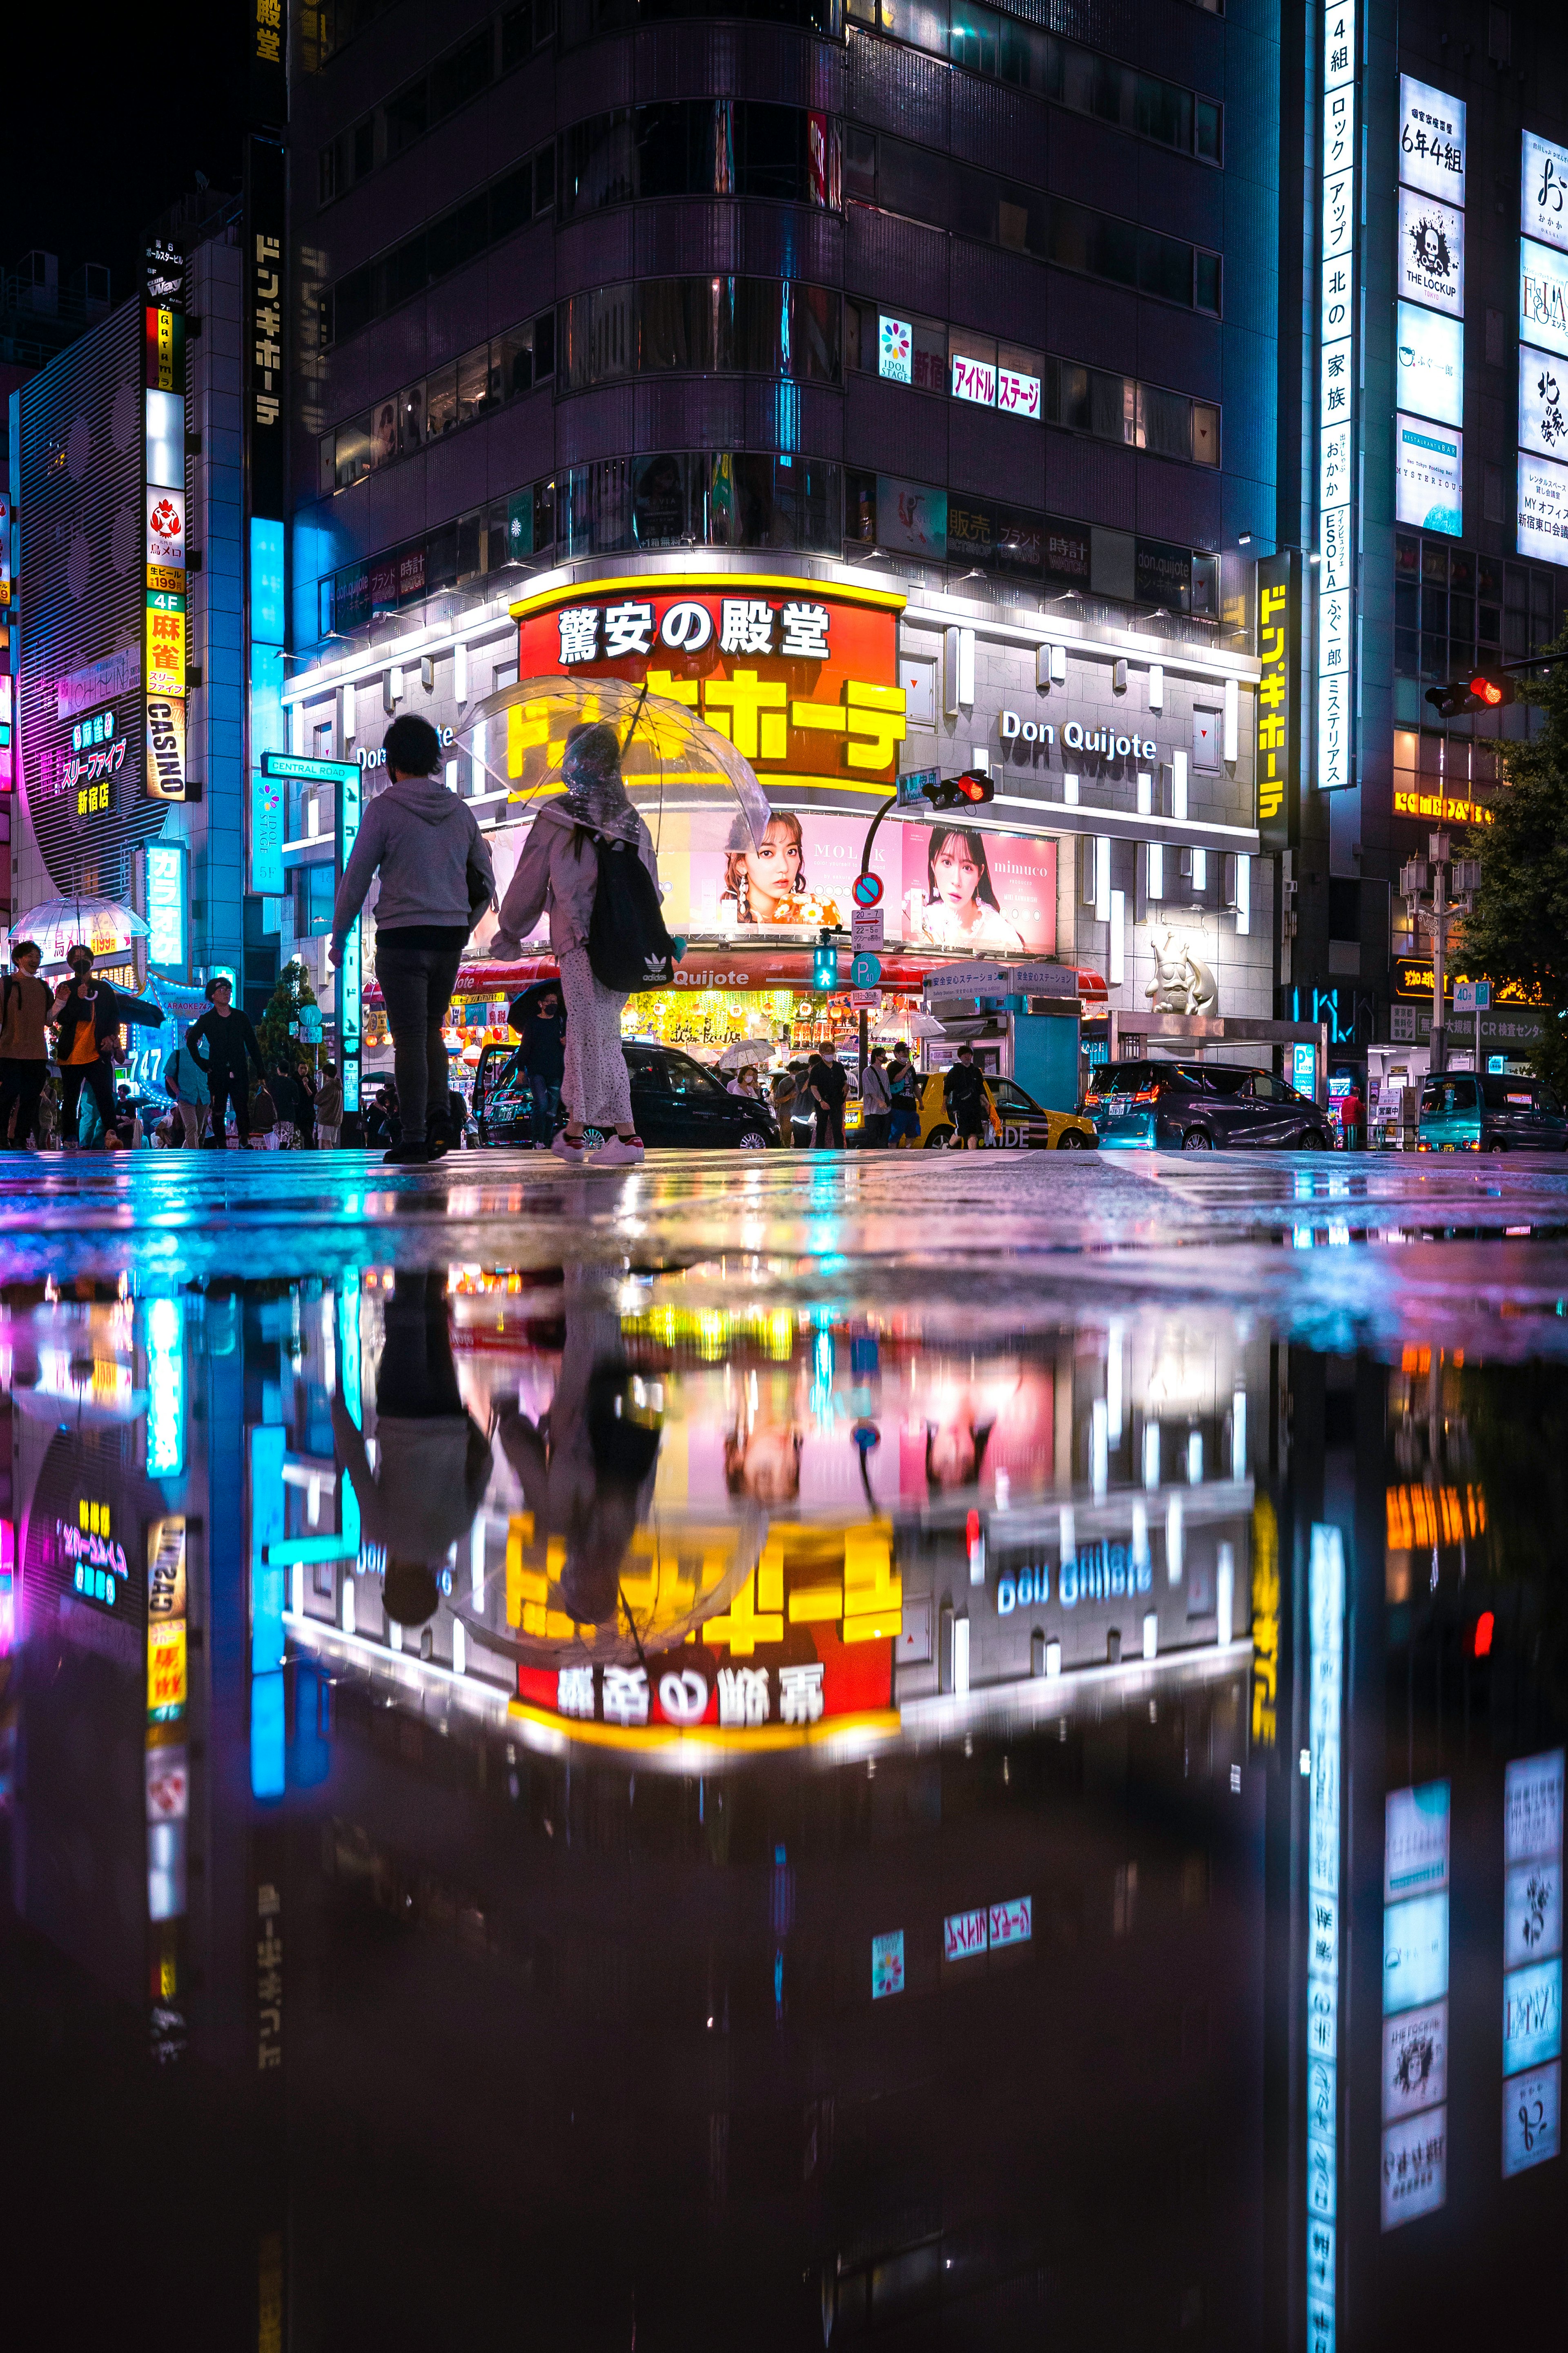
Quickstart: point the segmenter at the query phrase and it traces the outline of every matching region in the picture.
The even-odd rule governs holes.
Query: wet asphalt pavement
[[[11,2294],[68,2343],[420,2348],[542,2341],[584,2348],[1352,2348],[1556,2342],[1568,2284],[1561,2105],[1563,1736],[1568,1729],[1568,1165],[1529,1157],[659,1155],[628,1173],[492,1152],[398,1171],[366,1155],[0,1157],[0,2089],[13,2152]]]

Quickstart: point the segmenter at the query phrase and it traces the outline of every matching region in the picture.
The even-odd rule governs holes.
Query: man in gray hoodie
[[[477,919],[496,899],[490,854],[471,809],[439,780],[440,741],[431,723],[409,713],[395,721],[384,739],[389,783],[369,804],[334,902],[330,955],[334,967],[341,964],[346,936],[378,869],[375,966],[392,1033],[403,1140],[384,1155],[389,1162],[424,1162],[447,1149],[447,1066],[443,1031],[463,947]]]

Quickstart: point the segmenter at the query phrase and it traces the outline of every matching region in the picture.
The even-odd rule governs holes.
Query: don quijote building
[[[528,820],[496,777],[517,770],[539,722],[514,712],[505,745],[474,738],[471,712],[499,684],[562,671],[632,680],[695,711],[746,754],[774,811],[792,899],[753,901],[752,880],[669,815],[660,828],[668,920],[689,943],[668,1006],[637,1005],[637,1021],[705,1043],[727,1034],[715,1008],[691,1011],[696,995],[769,993],[768,1023],[800,1028],[811,989],[810,950],[823,922],[846,928],[867,828],[903,775],[988,769],[995,797],[964,818],[965,857],[981,848],[981,875],[968,902],[945,902],[932,876],[952,821],[904,808],[879,829],[872,861],[884,887],[886,1008],[893,1028],[930,962],[963,954],[1051,955],[1101,976],[1111,1005],[1136,1015],[1185,954],[1212,976],[1225,1012],[1268,1018],[1272,1008],[1269,881],[1252,814],[1257,663],[1219,643],[1152,636],[1133,623],[975,599],[876,565],[688,553],[554,565],[497,616],[418,632],[309,670],[288,690],[297,748],[363,759],[374,792],[388,707],[423,712],[444,736],[448,784],[471,794],[503,881],[515,863]],[[322,995],[333,985],[322,951],[333,867],[330,812],[307,807],[308,786],[284,841],[298,907],[313,906],[317,929],[282,943],[305,958]],[[481,965],[459,996],[458,1028],[494,1029],[506,976]],[[742,1037],[759,1008],[733,1007],[727,1029]]]
[[[714,17],[639,7],[469,5],[432,20],[343,2],[291,26],[287,332],[289,394],[288,749],[363,765],[372,793],[388,720],[412,709],[443,732],[448,785],[472,798],[507,871],[518,821],[464,733],[498,684],[560,670],[659,681],[744,750],[781,819],[773,869],[802,923],[754,922],[764,878],[668,839],[671,922],[692,944],[668,1008],[639,1004],[638,1022],[701,1044],[765,1027],[802,1039],[810,944],[829,904],[844,923],[866,825],[901,774],[988,766],[997,792],[969,825],[968,878],[935,878],[932,828],[904,811],[879,831],[889,1027],[934,958],[1018,949],[1091,969],[1129,1016],[1189,982],[1224,1014],[1272,1017],[1276,890],[1258,827],[1254,552],[1275,530],[1276,153],[1267,126],[1276,61],[1268,39],[1198,5],[1068,38],[1013,16],[813,0]],[[250,878],[282,959],[300,955],[325,1000],[335,831],[330,779],[287,784],[277,858]],[[458,1028],[491,1029],[506,979],[498,970],[458,998]],[[748,992],[695,979],[721,968],[775,995],[770,1007],[692,1003]]]

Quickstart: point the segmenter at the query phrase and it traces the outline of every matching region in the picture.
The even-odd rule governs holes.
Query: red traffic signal
[[[1442,719],[1469,715],[1479,710],[1492,710],[1516,701],[1515,683],[1500,670],[1480,672],[1427,690],[1425,699]]]
[[[921,789],[934,809],[946,809],[990,802],[994,799],[994,787],[992,778],[979,770],[971,769],[952,777],[924,784]]]

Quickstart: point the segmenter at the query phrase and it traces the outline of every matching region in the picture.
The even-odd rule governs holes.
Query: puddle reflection
[[[1562,1813],[1568,1617],[1561,1575],[1568,1371],[1412,1344],[1385,1358],[1314,1354],[1231,1307],[1123,1304],[1023,1329],[861,1297],[849,1263],[820,1270],[838,1304],[803,1305],[754,1259],[725,1307],[713,1271],[402,1270],[134,1294],[130,1283],[0,1293],[5,1490],[0,1492],[0,1765],[12,1887],[4,1962],[20,2045],[6,2079],[20,2140],[89,2132],[109,2179],[157,2161],[202,2252],[199,2309],[127,2218],[103,2223],[105,2294],[162,2299],[161,2342],[462,2342],[530,2315],[575,2345],[1373,2344],[1394,2314],[1435,2346],[1547,2327],[1558,2289],[1541,2236],[1561,2230]],[[39,2263],[69,2252],[60,2207],[24,2195]]]

